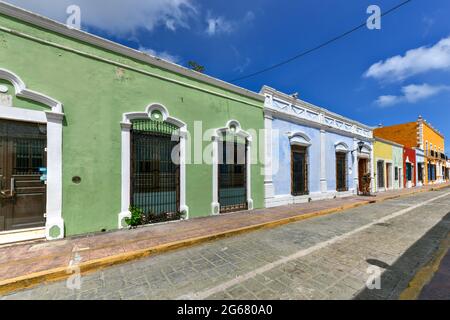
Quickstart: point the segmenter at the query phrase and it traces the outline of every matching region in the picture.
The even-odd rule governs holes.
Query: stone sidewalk
[[[105,267],[169,250],[262,228],[276,226],[313,217],[332,213],[359,206],[422,192],[449,187],[450,183],[440,185],[386,192],[378,194],[374,197],[361,197],[355,196],[273,208],[241,212],[172,223],[161,224],[144,227],[134,230],[124,230],[101,234],[70,238],[58,241],[49,242],[43,241],[4,246],[0,248],[0,293],[32,286],[47,281],[51,281],[66,278],[70,275],[69,266],[76,256],[82,273],[93,271]]]

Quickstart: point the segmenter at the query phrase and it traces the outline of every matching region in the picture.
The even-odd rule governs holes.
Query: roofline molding
[[[342,121],[352,123],[350,124],[356,125],[372,132],[375,128],[367,125],[335,113],[329,110],[310,103],[300,99],[297,99],[285,93],[279,91],[271,87],[264,85],[259,93],[263,95],[268,94],[297,106],[302,105],[300,106],[305,107],[317,112],[322,113],[327,116],[335,118]]]
[[[4,2],[0,0],[0,13],[17,19],[56,33],[108,50],[149,64],[199,81],[224,89],[249,98],[259,101],[264,101],[264,97],[259,94],[224,81],[192,70],[176,64],[150,55],[114,42],[89,33],[81,30],[72,29],[61,23],[51,19],[23,9]]]

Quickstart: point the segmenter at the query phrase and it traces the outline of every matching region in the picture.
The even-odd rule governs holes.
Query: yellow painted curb
[[[204,236],[187,239],[143,249],[89,261],[76,265],[82,274],[86,274],[108,267],[124,263],[153,255],[162,253],[181,248],[189,247],[195,245],[211,241],[262,229],[272,228],[312,218],[340,212],[372,203],[377,203],[393,199],[412,195],[418,193],[441,189],[449,186],[445,186],[424,190],[419,190],[406,194],[395,195],[373,200],[374,201],[366,200],[342,206],[281,219],[244,227]],[[55,268],[10,279],[0,281],[0,295],[4,295],[16,291],[33,287],[45,283],[53,282],[69,278],[73,273],[73,267],[65,267]]]
[[[398,300],[417,300],[422,290],[431,280],[434,274],[438,271],[441,264],[442,260],[445,256],[450,246],[450,233],[442,242],[434,258],[417,272],[413,279],[409,283],[407,288],[403,291]]]

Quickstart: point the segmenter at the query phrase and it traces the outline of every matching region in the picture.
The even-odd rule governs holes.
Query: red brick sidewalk
[[[358,206],[420,192],[430,191],[433,187],[428,186],[423,188],[406,189],[381,193],[374,197],[359,197],[355,196],[280,207],[242,212],[178,222],[154,225],[140,228],[135,230],[124,230],[50,242],[42,241],[4,246],[0,246],[0,294],[3,287],[10,285],[12,281],[26,282],[25,286],[34,284],[30,280],[40,281],[55,280],[50,276],[53,270],[59,269],[59,278],[63,278],[62,273],[69,265],[76,252],[81,258],[81,264],[91,265],[80,270],[85,271],[91,271],[102,267],[127,261],[159,252],[239,233],[265,227],[272,227],[283,224]],[[441,188],[450,186],[450,184],[444,184],[433,188]]]

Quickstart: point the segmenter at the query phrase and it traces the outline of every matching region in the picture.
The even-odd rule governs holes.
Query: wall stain
[[[115,70],[115,80],[121,82],[127,82],[132,79],[131,78],[130,76],[129,76],[124,68],[116,67]]]
[[[6,38],[3,34],[0,34],[0,47],[4,48],[8,48],[8,42]]]

